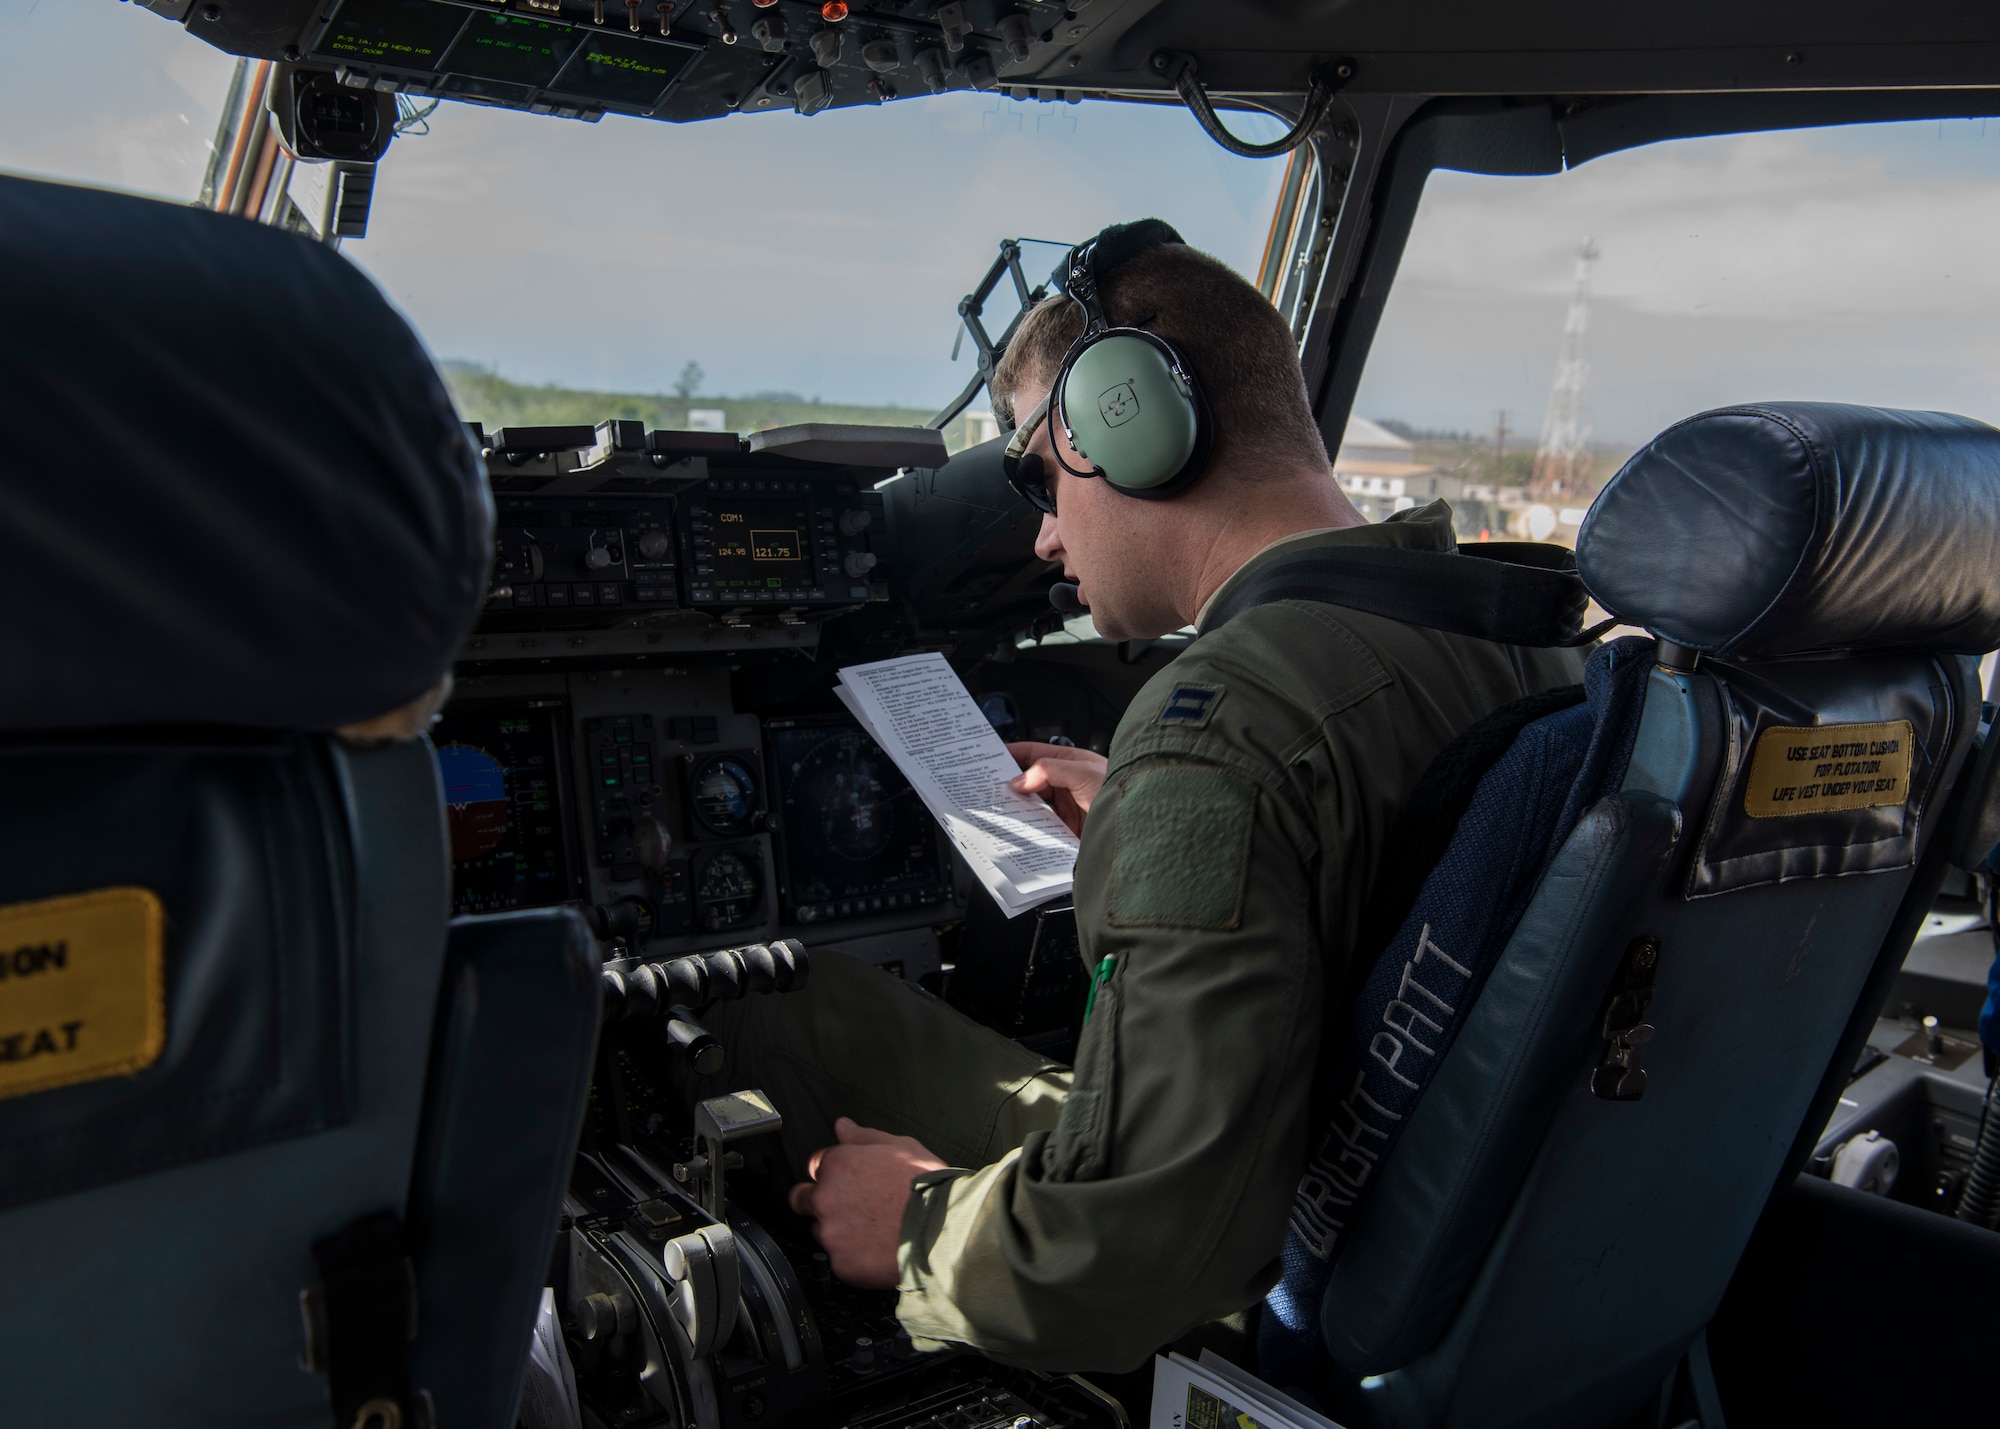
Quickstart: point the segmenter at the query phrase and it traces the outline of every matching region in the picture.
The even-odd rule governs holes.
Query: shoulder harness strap
[[[1210,614],[1204,634],[1249,609],[1276,601],[1303,600],[1335,605],[1424,627],[1511,645],[1546,648],[1587,644],[1616,622],[1608,620],[1586,631],[1580,629],[1588,598],[1577,571],[1574,553],[1564,547],[1532,542],[1491,542],[1461,547],[1455,552],[1420,551],[1394,547],[1324,547],[1282,556],[1257,569],[1226,594]]]

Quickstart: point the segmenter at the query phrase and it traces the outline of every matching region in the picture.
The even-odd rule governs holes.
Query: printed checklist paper
[[[1078,840],[1044,801],[1009,787],[1020,769],[957,675],[939,653],[928,653],[842,669],[835,693],[902,772],[995,901],[1010,918],[1071,891]]]

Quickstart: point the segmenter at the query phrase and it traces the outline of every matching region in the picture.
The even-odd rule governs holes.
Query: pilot
[[[840,956],[818,957],[806,995],[729,1004],[719,1025],[734,1085],[762,1085],[786,1116],[787,1151],[805,1175],[790,1196],[846,1282],[899,1289],[898,1318],[918,1345],[963,1343],[997,1360],[1050,1370],[1128,1371],[1187,1330],[1253,1306],[1275,1282],[1287,1216],[1325,1110],[1313,1094],[1362,913],[1389,829],[1418,777],[1454,736],[1500,705],[1581,678],[1575,653],[1504,646],[1310,601],[1278,601],[1215,620],[1218,599],[1274,555],[1317,547],[1455,549],[1449,507],[1438,501],[1369,525],[1335,484],[1287,324],[1256,288],[1155,220],[1109,229],[1095,241],[1094,303],[1052,296],[1026,318],[992,381],[996,410],[1015,415],[1016,485],[1045,512],[1035,549],[1073,580],[1102,636],[1141,640],[1193,625],[1200,636],[1133,699],[1105,756],[1048,745],[1018,744],[1019,789],[1043,795],[1082,836],[1074,883],[1078,930],[1094,990],[1074,1069],[1049,1063],[910,986]],[[1155,398],[1111,369],[1139,347],[1086,371],[1082,336],[1138,328],[1183,379],[1207,449],[1172,471],[1143,470],[1144,446],[1107,447],[1108,427],[1142,421]],[[1088,439],[1077,406],[1107,391]],[[1137,461],[1087,458],[1078,442]]]

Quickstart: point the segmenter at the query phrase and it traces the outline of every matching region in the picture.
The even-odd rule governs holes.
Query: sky
[[[1734,402],[1796,398],[1953,410],[2000,423],[2000,119],[1833,128],[1681,141],[1601,157],[1562,175],[1522,179],[1438,172],[1430,179],[1357,396],[1357,411],[1427,426],[1493,431],[1498,408],[1532,441],[1544,417],[1581,240],[1597,245],[1589,334],[1589,411],[1598,436],[1633,446],[1685,414]]]
[[[1282,165],[1227,155],[1177,109],[1104,104],[1043,105],[958,93],[818,116],[753,115],[685,127],[611,117],[593,125],[456,104],[438,109],[428,136],[399,138],[382,165],[369,236],[343,248],[410,316],[438,356],[488,364],[510,378],[628,391],[665,391],[688,360],[703,366],[708,393],[791,391],[832,401],[937,406],[969,376],[969,354],[951,363],[956,306],[1006,236],[1075,240],[1112,221],[1156,213],[1241,270],[1255,267]],[[1357,411],[1421,426],[1491,431],[1498,409],[1527,441],[1540,429],[1581,239],[1596,242],[1587,411],[1601,441],[1633,445],[1682,415],[1733,401],[1799,397],[1950,409],[2000,422],[2000,123],[1974,120],[1687,140],[1609,156],[1547,179],[1433,175],[1362,383]],[[120,0],[0,0],[0,169],[186,200],[195,194],[233,60]],[[1058,252],[1029,250],[1044,273]]]

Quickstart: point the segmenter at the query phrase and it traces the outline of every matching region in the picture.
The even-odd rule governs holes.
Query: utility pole
[[[1507,410],[1503,408],[1496,413],[1494,483],[1496,487],[1501,484],[1503,478],[1507,436],[1509,431]]]
[[[1540,502],[1578,495],[1588,475],[1591,432],[1584,407],[1584,393],[1589,371],[1586,341],[1590,309],[1592,267],[1600,252],[1587,236],[1577,250],[1571,299],[1566,317],[1562,345],[1554,376],[1529,491]]]

